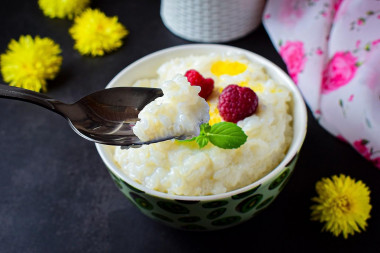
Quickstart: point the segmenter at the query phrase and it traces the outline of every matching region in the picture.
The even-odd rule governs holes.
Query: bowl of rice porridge
[[[161,50],[146,56],[128,66],[112,79],[106,88],[124,86],[163,88],[165,98],[167,92],[172,99],[167,108],[161,107],[160,100],[150,105],[149,111],[158,113],[149,124],[149,134],[154,135],[168,128],[170,117],[182,122],[193,130],[198,127],[182,117],[185,108],[212,127],[227,121],[225,110],[219,104],[228,86],[237,86],[256,94],[258,101],[257,108],[254,113],[232,122],[244,132],[246,139],[242,145],[234,148],[221,147],[209,142],[201,147],[194,141],[181,141],[173,139],[136,148],[125,148],[95,144],[99,153],[117,187],[144,214],[169,226],[186,230],[217,230],[233,226],[250,219],[263,210],[276,198],[286,184],[293,171],[306,134],[307,116],[305,104],[299,90],[287,74],[271,62],[264,58],[247,50],[225,45],[207,44],[189,44]],[[206,79],[212,79],[213,85],[206,98],[202,98],[199,86],[190,86],[191,81],[187,74],[189,70],[195,71]]]

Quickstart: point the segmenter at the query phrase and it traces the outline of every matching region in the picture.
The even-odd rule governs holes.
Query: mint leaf
[[[245,143],[247,139],[247,136],[241,128],[235,124],[230,122],[221,122],[211,126],[211,128],[207,134],[206,134],[210,142],[214,145],[220,148],[227,149],[235,149],[239,147]]]
[[[208,144],[209,140],[207,136],[207,133],[211,130],[211,126],[207,123],[205,123],[200,126],[200,132],[199,136],[195,139],[200,148],[202,148]]]
[[[200,132],[199,136],[190,139],[184,140],[176,140],[180,142],[185,142],[196,141],[200,148],[205,147],[210,141],[214,145],[220,148],[227,149],[235,149],[239,147],[245,143],[247,139],[247,136],[241,128],[234,123],[228,122],[221,122],[211,126],[207,123],[202,124],[200,127]]]
[[[200,135],[208,133],[211,129],[211,126],[207,123],[203,123],[202,125],[201,123],[200,130]]]
[[[206,136],[201,135],[197,137],[196,136],[196,141],[200,148],[202,148],[208,144],[209,140]]]

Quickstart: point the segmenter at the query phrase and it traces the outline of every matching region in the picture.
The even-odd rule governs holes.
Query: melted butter
[[[247,87],[251,88],[254,92],[258,93],[262,93],[265,89],[264,85],[258,82],[253,85],[251,84],[247,81],[242,81],[244,82],[240,82],[238,85],[242,87]]]
[[[227,61],[217,61],[213,63],[211,67],[211,71],[214,75],[218,76],[225,75],[230,75],[232,76],[237,75],[242,73],[247,70],[247,65],[237,61],[234,61],[234,62],[226,60]]]
[[[219,111],[217,107],[217,106],[209,104],[210,105],[210,109],[209,111],[210,117],[209,124],[212,125],[220,122],[223,121],[222,117],[220,116]]]

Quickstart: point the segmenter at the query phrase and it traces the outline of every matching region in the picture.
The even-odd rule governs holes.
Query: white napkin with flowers
[[[380,169],[380,0],[268,0],[263,15],[263,23],[272,41],[285,63],[289,74],[298,86],[315,117],[323,127],[338,138],[349,143],[365,158]]]

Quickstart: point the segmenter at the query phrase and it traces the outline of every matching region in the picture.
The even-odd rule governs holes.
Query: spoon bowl
[[[4,85],[0,85],[0,98],[14,99],[36,104],[61,115],[66,118],[74,131],[82,137],[93,142],[104,144],[131,147],[138,147],[144,144],[148,144],[180,137],[172,136],[147,142],[143,142],[133,133],[132,128],[138,120],[138,114],[147,104],[159,97],[163,96],[162,90],[157,88],[125,87],[118,87],[101,90],[88,95],[71,104],[64,103],[49,97],[43,94],[20,88]]]

